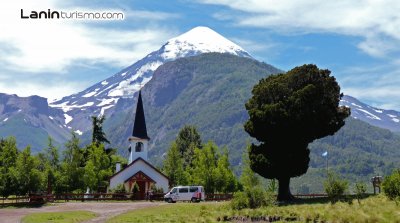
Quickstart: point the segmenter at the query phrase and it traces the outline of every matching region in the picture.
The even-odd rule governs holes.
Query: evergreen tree
[[[92,136],[92,143],[98,144],[103,143],[110,143],[108,139],[107,140],[106,135],[103,130],[103,122],[105,121],[105,117],[104,115],[99,117],[93,116],[92,117],[92,125],[93,129]]]
[[[339,102],[341,97],[340,88],[334,77],[330,76],[330,70],[320,70],[316,65],[305,65],[295,68],[284,74],[272,75],[261,80],[252,90],[253,97],[245,104],[249,114],[249,118],[244,127],[247,132],[261,143],[257,145],[252,143],[249,153],[252,169],[262,176],[271,179],[277,179],[279,183],[278,200],[293,200],[289,186],[291,177],[299,176],[307,172],[309,161],[309,153],[308,144],[315,140],[335,133],[345,124],[344,119],[350,115],[350,109],[343,106],[339,107]]]
[[[187,125],[185,125],[179,132],[175,141],[177,147],[180,153],[183,158],[183,163],[184,167],[191,166],[194,154],[194,150],[197,148],[201,149],[202,145],[200,134],[198,132],[195,126]]]

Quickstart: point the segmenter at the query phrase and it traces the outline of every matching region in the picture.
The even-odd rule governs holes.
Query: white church
[[[139,186],[139,198],[144,200],[146,192],[150,190],[153,185],[157,188],[162,188],[164,192],[167,192],[169,188],[169,178],[166,176],[155,167],[148,162],[148,143],[150,139],[147,134],[147,131],[143,107],[141,91],[139,91],[138,101],[137,104],[134,124],[132,136],[128,139],[130,143],[130,147],[129,160],[128,164],[124,169],[120,169],[119,165],[117,165],[116,172],[110,179],[109,189],[112,189],[121,184],[123,184],[126,191],[132,192],[135,183]]]

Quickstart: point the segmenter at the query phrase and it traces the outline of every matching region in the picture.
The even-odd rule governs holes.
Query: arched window
[[[135,152],[142,152],[143,150],[143,143],[141,142],[137,142],[135,146]]]

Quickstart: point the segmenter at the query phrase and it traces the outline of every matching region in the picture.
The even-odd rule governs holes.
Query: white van
[[[164,200],[169,203],[174,203],[177,201],[186,201],[197,202],[204,201],[205,199],[205,194],[203,186],[176,186],[178,187],[173,187],[169,192],[164,195]]]

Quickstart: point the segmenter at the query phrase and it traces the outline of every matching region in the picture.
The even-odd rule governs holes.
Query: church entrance
[[[130,192],[132,192],[135,199],[136,200],[142,200],[146,199],[146,193],[151,189],[151,185],[155,184],[155,181],[153,180],[141,171],[139,171],[131,177],[125,182],[129,182],[129,188]]]
[[[138,181],[137,183],[139,187],[138,200],[143,200],[147,197],[145,197],[147,191],[146,186],[146,182],[144,181]]]

